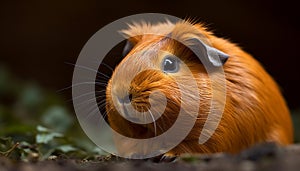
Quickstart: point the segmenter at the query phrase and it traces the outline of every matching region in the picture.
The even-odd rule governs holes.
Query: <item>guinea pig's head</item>
[[[199,105],[201,99],[208,98],[209,94],[210,85],[206,70],[203,64],[213,67],[219,67],[224,64],[228,56],[220,51],[212,47],[209,39],[211,34],[204,29],[201,25],[193,25],[188,22],[182,22],[175,24],[169,22],[152,26],[144,23],[140,24],[131,25],[129,29],[122,32],[129,38],[124,50],[125,57],[115,69],[106,89],[106,108],[109,122],[112,128],[125,135],[137,138],[144,138],[161,134],[172,126],[178,116],[179,110],[184,110],[188,114],[193,113],[193,107],[198,116],[199,107],[205,112],[209,106]],[[197,57],[201,55],[201,60]],[[185,100],[181,97],[185,95]],[[136,135],[131,132],[132,130]]]

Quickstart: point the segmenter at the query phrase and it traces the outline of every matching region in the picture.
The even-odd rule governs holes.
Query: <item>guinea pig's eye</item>
[[[163,61],[162,64],[162,68],[165,73],[176,73],[179,69],[179,62],[177,58],[173,56],[166,56]]]

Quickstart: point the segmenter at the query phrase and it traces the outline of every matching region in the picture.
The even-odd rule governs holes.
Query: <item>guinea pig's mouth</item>
[[[139,123],[143,122],[144,117],[140,115],[136,115],[134,111],[130,111],[126,106],[127,105],[121,105],[122,110],[120,111],[122,116],[123,117],[129,122],[130,122],[135,125],[134,128],[135,134],[136,132],[136,137],[131,137],[134,138],[149,138],[153,137],[157,135],[156,128],[153,128],[157,126],[155,125],[154,127],[153,123],[145,124],[141,124]]]

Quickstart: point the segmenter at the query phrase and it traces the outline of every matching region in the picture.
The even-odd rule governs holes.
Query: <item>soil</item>
[[[123,159],[113,156],[101,156],[96,159],[90,160],[82,160],[59,157],[54,157],[45,161],[35,161],[27,162],[13,161],[8,158],[0,157],[0,171],[13,171],[17,170],[24,171],[90,171],[105,170],[118,171],[153,170],[177,171],[188,170],[231,170],[241,170],[245,171],[260,170],[272,171],[291,170],[299,170],[300,166],[300,144],[296,144],[285,147],[280,147],[272,143],[268,143],[255,146],[238,154],[228,154],[224,153],[191,155],[186,154],[176,158],[175,160],[165,160],[161,161],[156,159],[138,160]]]

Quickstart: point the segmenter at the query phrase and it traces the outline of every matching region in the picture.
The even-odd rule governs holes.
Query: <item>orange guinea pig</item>
[[[106,89],[106,108],[109,125],[117,132],[127,137],[137,139],[145,139],[161,135],[172,127],[178,117],[182,104],[186,105],[183,113],[188,116],[194,115],[195,120],[189,133],[184,137],[182,141],[173,148],[165,152],[165,156],[175,156],[185,153],[212,153],[221,152],[236,153],[257,143],[266,142],[275,142],[281,145],[286,145],[293,142],[293,132],[290,114],[284,99],[276,83],[260,64],[250,55],[234,44],[224,39],[216,37],[201,24],[197,24],[186,21],[176,23],[166,22],[153,25],[144,23],[129,25],[128,29],[121,32],[129,39],[125,49],[125,57],[115,69]],[[207,141],[199,144],[199,137],[209,116],[214,116],[214,111],[219,111],[218,106],[211,102],[213,95],[211,76],[215,75],[217,71],[212,71],[209,75],[206,66],[210,68],[223,68],[226,87],[225,98],[216,94],[217,102],[224,103],[224,110],[216,128]],[[119,137],[114,139],[118,152],[130,156],[133,148],[146,148],[130,141],[126,141]],[[154,118],[161,105],[162,97],[158,96],[153,98],[151,94],[156,91],[160,91],[166,100],[165,107],[161,116]],[[196,84],[198,92],[190,91],[191,77],[186,76],[191,73]],[[133,121],[135,119],[143,119],[151,116],[153,122],[140,124]],[[197,114],[189,113],[189,107],[197,106]],[[189,97],[187,102],[181,98],[182,93]],[[211,117],[210,122],[214,123],[214,117]],[[197,51],[201,56],[196,55]],[[155,142],[150,145],[155,146]]]

